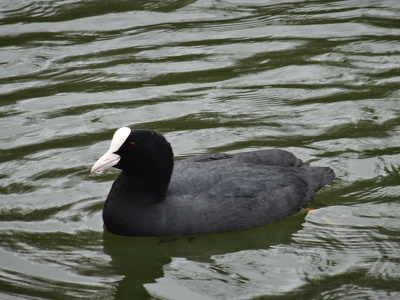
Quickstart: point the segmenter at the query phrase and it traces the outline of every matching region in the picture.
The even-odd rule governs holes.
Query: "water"
[[[96,0],[42,1],[2,0],[0,6],[0,299],[240,299],[400,299],[400,174],[400,105],[400,3],[396,1],[265,1],[253,0],[205,1],[100,1]],[[231,152],[277,147],[291,151],[311,165],[332,166],[338,178],[319,193],[312,203],[314,210],[259,228],[242,232],[174,238],[124,238],[104,232],[101,217],[103,202],[118,171],[113,169],[102,174],[89,174],[90,167],[108,148],[113,132],[121,126],[155,129],[163,133],[171,143],[178,159],[202,153]]]

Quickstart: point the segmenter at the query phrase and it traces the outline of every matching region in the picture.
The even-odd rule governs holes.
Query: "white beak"
[[[100,172],[117,164],[121,158],[120,156],[115,153],[122,145],[126,140],[131,133],[131,129],[127,127],[122,127],[117,130],[114,134],[113,138],[111,142],[110,148],[93,166],[90,173],[96,172]]]
[[[109,150],[94,164],[91,170],[91,173],[96,172],[100,172],[117,164],[121,158],[119,155],[114,153]]]

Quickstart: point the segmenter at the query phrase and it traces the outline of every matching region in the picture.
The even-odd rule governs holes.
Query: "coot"
[[[332,181],[335,176],[333,170],[327,167],[310,167],[305,165],[290,152],[277,149],[264,150],[234,154],[211,154],[201,155],[178,161],[174,164],[173,152],[171,146],[163,136],[155,131],[131,129],[123,126],[115,132],[110,148],[92,167],[91,172],[99,172],[112,166],[123,170],[113,184],[106,201],[103,211],[103,218],[106,229],[115,234],[130,236],[152,236],[200,234],[243,230],[269,223],[292,215],[309,203],[316,192],[325,185]]]

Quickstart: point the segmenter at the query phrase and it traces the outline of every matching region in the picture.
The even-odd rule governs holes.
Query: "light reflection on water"
[[[96,297],[104,299],[134,297],[138,299],[154,296],[169,299],[231,299],[269,296],[305,299],[360,298],[399,299],[399,257],[399,117],[398,100],[400,95],[398,70],[400,65],[399,18],[400,7],[397,1],[259,1],[94,1],[3,1],[0,5],[0,144],[0,282],[1,297],[65,299]],[[273,147],[287,149],[312,165],[326,165],[335,169],[338,179],[319,193],[312,204],[315,210],[264,227],[237,233],[176,238],[125,238],[103,233],[101,210],[112,181],[119,174],[115,169],[100,175],[89,174],[90,166],[107,150],[112,133],[121,126],[156,129],[163,133],[171,143],[178,159],[201,153],[224,151],[236,152]]]

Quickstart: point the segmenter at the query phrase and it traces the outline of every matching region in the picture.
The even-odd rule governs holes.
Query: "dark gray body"
[[[168,190],[164,200],[156,202],[152,201],[151,195],[138,193],[128,184],[129,176],[123,171],[114,183],[106,202],[103,214],[103,218],[107,229],[112,232],[124,235],[140,236],[161,235],[183,235],[222,232],[242,230],[269,223],[292,215],[308,204],[316,192],[331,181],[335,176],[332,169],[323,167],[310,167],[305,165],[291,153],[281,150],[274,149],[234,154],[215,154],[198,156],[176,162]]]

